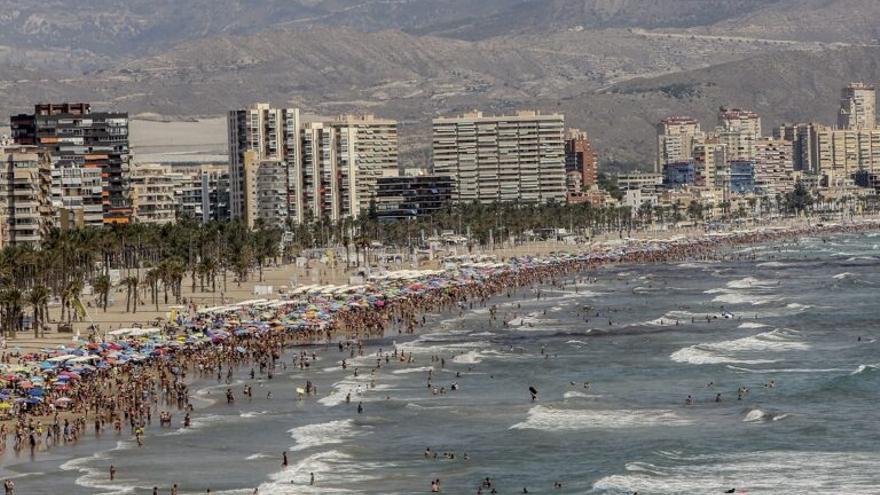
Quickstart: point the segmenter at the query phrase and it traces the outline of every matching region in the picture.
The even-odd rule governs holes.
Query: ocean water
[[[319,362],[308,370],[280,369],[272,380],[252,381],[240,369],[233,387],[238,393],[246,382],[254,385],[254,400],[225,404],[225,384],[209,381],[194,383],[198,399],[193,429],[177,429],[182,415],[176,412],[172,428],[151,427],[140,449],[128,436],[110,435],[34,455],[5,453],[1,477],[15,476],[18,492],[29,494],[149,494],[156,485],[164,495],[175,482],[183,493],[252,494],[322,494],[329,493],[404,494],[429,492],[431,480],[440,479],[444,493],[475,493],[482,478],[491,477],[500,493],[566,493],[589,494],[710,494],[732,489],[751,494],[880,494],[880,415],[876,408],[880,387],[879,307],[880,237],[868,234],[813,238],[735,250],[740,260],[603,268],[589,275],[595,281],[569,280],[564,288],[541,288],[541,300],[530,290],[496,298],[498,321],[490,322],[488,307],[432,316],[420,335],[375,342],[344,371],[338,363],[349,354],[318,346]],[[378,349],[389,350],[394,346],[415,354],[416,362],[384,364],[370,380]],[[298,401],[294,390],[309,380],[317,385],[319,396]],[[427,385],[429,369],[436,387],[458,384],[459,390],[433,396]],[[110,464],[117,466],[117,480],[110,482],[106,472]],[[289,466],[281,467],[281,451],[288,451]],[[537,401],[531,402],[528,387],[538,389]],[[431,360],[432,354],[445,357],[445,366]],[[736,398],[739,387],[749,388],[740,401]],[[441,455],[426,459],[426,447]]]

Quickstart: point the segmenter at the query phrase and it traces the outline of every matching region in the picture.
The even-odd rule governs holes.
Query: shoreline
[[[49,386],[44,405],[62,396],[76,397],[67,411],[53,418],[53,412],[40,416],[23,413],[3,424],[2,444],[6,445],[7,434],[12,433],[19,452],[27,451],[28,442],[42,452],[62,442],[50,421],[66,423],[64,439],[76,442],[93,419],[96,434],[110,428],[122,435],[124,416],[128,422],[131,435],[140,441],[143,429],[153,422],[152,413],[164,410],[193,411],[188,389],[194,378],[221,377],[222,370],[250,365],[271,371],[284,350],[292,346],[348,342],[349,346],[364,340],[391,336],[393,332],[413,334],[425,321],[418,318],[431,311],[455,310],[468,301],[484,299],[523,287],[552,283],[558,278],[616,263],[657,263],[714,258],[722,248],[763,243],[805,236],[866,232],[880,229],[880,221],[872,220],[856,223],[709,234],[693,239],[632,241],[621,246],[542,258],[514,257],[506,262],[426,274],[413,278],[387,280],[358,295],[349,294],[351,301],[330,310],[338,298],[319,295],[269,308],[255,304],[239,306],[216,315],[199,313],[156,336],[131,340],[126,345],[145,358],[101,367],[76,379],[63,381],[73,383],[61,392]],[[90,349],[86,344],[87,355],[106,357],[112,354],[100,345]],[[179,338],[199,332],[207,337],[190,341]],[[70,369],[76,366],[61,365],[56,369]],[[40,438],[45,427],[46,441]],[[290,314],[298,314],[296,324]]]

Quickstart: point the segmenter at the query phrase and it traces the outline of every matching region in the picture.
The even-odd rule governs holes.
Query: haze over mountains
[[[320,115],[364,110],[403,120],[402,146],[416,157],[429,145],[430,117],[476,108],[492,112],[523,108],[564,111],[570,125],[588,129],[604,158],[646,164],[653,159],[653,122],[669,113],[690,113],[713,125],[715,109],[723,104],[753,108],[764,116],[767,126],[786,120],[832,120],[839,86],[851,80],[880,81],[880,2],[873,0],[187,0],[49,0],[37,3],[0,0],[0,104],[7,114],[26,109],[38,100],[87,100],[101,106],[176,118],[221,115],[228,109],[258,101],[298,105]]]

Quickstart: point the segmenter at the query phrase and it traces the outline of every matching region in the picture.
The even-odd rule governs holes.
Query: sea
[[[473,494],[487,477],[498,493],[610,494],[711,494],[734,491],[753,495],[880,494],[880,324],[880,234],[820,236],[729,250],[727,260],[605,267],[564,280],[564,285],[521,290],[451,312],[428,315],[426,326],[414,336],[391,335],[367,345],[363,356],[350,357],[333,346],[308,347],[319,359],[307,369],[280,366],[272,379],[249,380],[249,368],[238,370],[231,385],[239,397],[232,406],[225,402],[226,383],[203,379],[192,384],[196,408],[191,429],[180,428],[181,413],[175,412],[173,427],[150,426],[142,448],[130,436],[110,433],[46,451],[3,454],[1,478],[12,478],[21,494],[151,494],[154,486],[166,495],[175,482],[181,494],[397,494],[428,493],[436,479],[443,493]],[[396,349],[414,354],[414,363],[392,361],[373,372],[379,353]],[[317,387],[318,395],[299,400],[296,392],[308,379]],[[253,386],[254,397],[247,401],[239,393],[247,383]],[[107,475],[111,463],[118,470],[114,482]]]

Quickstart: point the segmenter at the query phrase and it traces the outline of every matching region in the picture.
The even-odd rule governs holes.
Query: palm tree
[[[127,289],[126,304],[126,311],[127,313],[133,305],[133,313],[136,313],[138,298],[137,288],[139,283],[139,280],[137,276],[129,276],[124,279],[123,282]]]
[[[93,283],[93,289],[98,296],[104,312],[108,311],[107,310],[109,298],[109,294],[112,288],[110,277],[107,275],[99,275]]]
[[[68,314],[68,323],[73,322],[74,310],[77,317],[80,318],[86,313],[80,298],[82,293],[83,287],[82,281],[78,279],[74,279],[67,284],[64,290],[65,297],[68,307],[67,316]]]
[[[159,311],[158,283],[161,278],[161,274],[159,269],[155,267],[147,271],[145,275],[145,281],[150,288],[151,295],[151,299],[155,306],[156,311]]]
[[[15,288],[6,288],[0,295],[0,302],[2,300],[4,329],[7,335],[14,338],[16,334],[16,331],[20,329],[24,298],[22,292]]]
[[[34,337],[39,338],[41,334],[42,326],[45,317],[48,312],[49,290],[45,286],[39,285],[32,288],[28,293],[27,302],[32,308],[33,312],[33,321]]]

